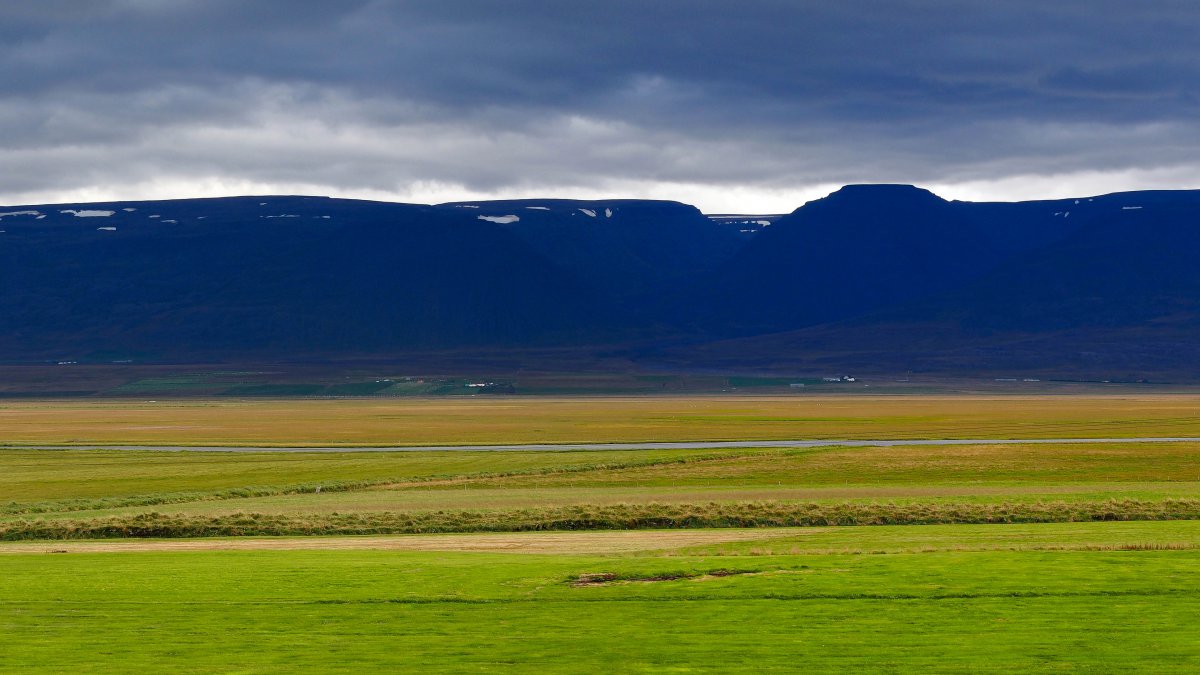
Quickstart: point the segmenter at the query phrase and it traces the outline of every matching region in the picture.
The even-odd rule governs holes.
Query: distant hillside
[[[1134,380],[1150,376],[1178,381],[1200,379],[1200,268],[1195,263],[1200,243],[1200,191],[1123,193],[1091,198],[1013,204],[927,203],[927,208],[886,229],[919,228],[922,234],[909,236],[890,250],[891,262],[873,263],[886,253],[867,244],[856,248],[856,237],[811,233],[810,239],[822,238],[834,258],[848,259],[847,250],[875,251],[846,264],[842,273],[827,269],[818,277],[799,271],[768,273],[782,281],[758,282],[773,289],[774,306],[758,315],[775,318],[757,334],[676,351],[667,363],[701,362],[713,368],[800,371],[836,367],[883,372],[1020,373]],[[943,245],[950,237],[926,235],[952,218],[971,244],[947,251]],[[837,299],[827,305],[802,293],[800,278],[812,284],[816,294]],[[757,254],[768,241],[766,234],[739,255],[743,261]],[[857,229],[873,222],[868,217],[849,220]],[[791,302],[780,289],[802,297]],[[857,274],[861,281],[840,281]],[[752,269],[762,263],[742,263]]]
[[[508,200],[504,201],[452,203],[441,206],[467,211],[500,224],[546,258],[571,271],[595,292],[608,296],[642,296],[664,292],[727,260],[743,243],[737,232],[708,219],[695,207],[675,202],[642,200],[577,201],[573,200]]]
[[[683,304],[692,308],[694,319],[709,330],[721,334],[748,334],[786,330],[851,317],[955,287],[979,277],[1017,255],[1063,238],[1080,223],[1053,215],[1053,211],[1024,204],[968,204],[943,200],[924,189],[895,185],[848,186],[823,199],[808,203],[766,229],[710,278],[700,280]]]
[[[418,205],[307,197],[261,197],[0,207],[0,362],[90,358],[107,360],[398,357],[434,350],[464,350],[493,355],[553,350],[555,367],[586,369],[600,357],[646,368],[802,373],[847,368],[868,371],[1083,373],[1133,378],[1151,373],[1200,378],[1200,349],[1191,346],[1200,327],[1200,191],[1135,192],[1075,199],[1014,203],[955,203],[909,185],[851,185],[765,224],[734,216],[708,217],[684,203],[640,200],[527,200]]]
[[[470,344],[538,344],[606,331],[614,321],[613,312],[578,276],[540,254],[505,227],[467,213],[432,207],[311,198],[251,198],[25,207],[5,211],[38,211],[38,215],[5,216],[0,221],[0,314],[9,328],[0,337],[0,348],[7,354],[143,353],[176,357],[198,355],[355,353]]]

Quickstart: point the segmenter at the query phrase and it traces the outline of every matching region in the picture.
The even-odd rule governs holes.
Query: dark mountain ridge
[[[123,350],[159,354],[334,353],[467,344],[535,344],[604,328],[610,309],[572,275],[538,254],[500,225],[432,207],[312,198],[254,198],[72,205],[108,215],[74,215],[63,207],[7,209],[41,211],[44,217],[3,218],[4,237],[0,246],[0,312],[7,329],[0,338],[0,349],[9,354]]]
[[[953,288],[977,278],[1017,255],[1056,242],[1083,224],[1082,218],[1061,217],[1063,209],[1053,203],[983,204],[948,202],[923,189],[902,185],[853,185],[805,205],[764,231],[709,281],[692,290],[692,304],[706,308],[697,314],[705,328],[727,335],[750,334],[798,328],[842,319]]]
[[[742,245],[735,233],[714,223],[693,206],[671,201],[641,200],[604,200],[592,201],[548,199],[448,203],[440,207],[467,210],[480,218],[489,218],[501,224],[546,258],[573,271],[596,292],[619,297],[658,293],[728,259]]]
[[[1193,261],[1200,250],[1200,191],[1146,191],[1073,199],[1012,203],[951,202],[911,185],[853,185],[809,203],[749,234],[736,232],[683,203],[645,200],[505,200],[426,205],[283,196],[0,207],[0,360],[15,361],[132,353],[141,358],[329,358],[408,355],[423,350],[555,350],[557,364],[576,349],[583,369],[599,351],[638,360],[647,368],[795,372],[850,366],[863,370],[978,370],[1118,368],[1125,373],[1170,369],[1200,372],[1200,350],[1185,348],[1200,327],[1200,273]]]

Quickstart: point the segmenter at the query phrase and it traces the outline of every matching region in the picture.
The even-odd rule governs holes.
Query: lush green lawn
[[[602,555],[334,550],[0,554],[0,670],[211,671],[267,672],[284,669],[465,671],[516,669],[529,672],[627,671],[672,669],[715,672],[772,670],[913,672],[1013,671],[1193,672],[1200,667],[1200,634],[1193,625],[1200,612],[1200,552],[1193,550],[960,551],[952,529],[912,527],[820,529],[849,550],[912,549],[915,541],[927,552],[884,555],[824,553],[801,532],[766,541]],[[1084,539],[1099,547],[1196,539],[1192,523],[1093,524]],[[1046,541],[1077,536],[1056,525],[956,527],[981,547],[1024,535]],[[799,546],[795,555],[762,555],[765,547]],[[578,586],[577,580],[604,574],[615,580]]]
[[[770,537],[750,538],[691,546],[683,551],[691,555],[794,555],[838,553],[871,554],[921,553],[951,551],[1104,550],[1152,550],[1157,547],[1183,550],[1200,548],[1200,521],[1008,524],[1002,525],[941,525],[853,527],[790,528],[774,531]]]

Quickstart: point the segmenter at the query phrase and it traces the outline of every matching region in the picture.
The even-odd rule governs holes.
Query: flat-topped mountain
[[[425,205],[283,196],[0,207],[0,361],[128,356],[140,358],[332,358],[442,349],[578,349],[581,369],[596,350],[623,352],[651,367],[793,371],[845,364],[858,368],[951,370],[1074,367],[1120,367],[1123,373],[1200,366],[1200,356],[1180,347],[1200,324],[1200,275],[1194,262],[1200,246],[1200,191],[1153,191],[1020,203],[951,202],[911,185],[854,185],[752,227],[740,227],[736,216],[709,217],[684,203],[642,200],[507,200]]]
[[[465,345],[520,346],[620,340],[630,328],[625,296],[662,291],[662,285],[722,261],[736,248],[737,240],[688,205],[629,200],[582,202],[547,200],[429,206],[309,197],[237,197],[211,199],[20,206],[0,208],[0,319],[6,329],[0,336],[0,359],[129,352],[176,358],[247,354],[316,355],[459,347]]]
[[[671,284],[683,283],[699,272],[707,270],[728,259],[741,244],[736,232],[708,219],[695,207],[676,202],[645,200],[613,200],[591,201],[542,199],[444,203],[441,207],[464,210],[479,219],[500,224],[549,260],[576,273],[585,284],[602,294],[640,295],[663,290]]]

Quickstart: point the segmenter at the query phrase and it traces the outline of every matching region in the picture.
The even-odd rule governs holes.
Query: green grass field
[[[656,537],[654,532],[584,533],[555,552],[535,548],[545,534],[507,535],[507,545],[519,551],[525,537],[536,552],[471,551],[473,535],[444,536],[442,550],[289,550],[0,553],[0,668],[12,672],[31,669],[202,672],[264,672],[284,670],[396,670],[451,672],[516,669],[528,672],[690,671],[931,672],[1193,672],[1200,667],[1200,637],[1193,624],[1200,611],[1200,558],[1194,550],[1171,550],[1172,543],[1196,541],[1196,522],[1180,523],[1103,523],[1080,530],[1057,525],[851,528],[766,532],[762,540],[702,544]],[[577,540],[605,536],[613,549],[589,548]],[[1078,544],[1065,550],[1037,550],[1032,541],[1051,546],[1064,540]],[[640,550],[622,550],[622,537],[642,539]]]
[[[246,672],[398,670],[432,672],[730,671],[883,672],[1196,672],[1200,661],[1200,442],[784,448],[559,452],[222,453],[0,448],[0,548],[0,671]],[[556,399],[514,410],[503,400],[404,409],[411,438],[445,439],[458,422],[471,442],[529,440],[534,424],[578,440],[649,438],[755,438],[815,429],[832,436],[1170,436],[1192,434],[1197,399],[1187,396],[1127,399],[1046,397],[999,402],[940,398],[812,400],[787,413],[784,399],[671,399],[602,405]],[[260,438],[280,428],[289,445],[379,437],[383,417],[398,415],[394,402],[265,402],[180,404],[179,436],[171,436],[170,413],[148,406],[19,403],[0,410],[0,430],[41,428],[62,438],[134,438],[141,432],[167,443]],[[287,430],[284,415],[313,414]],[[511,417],[486,435],[487,422]]]

